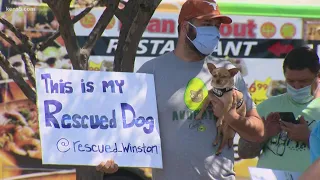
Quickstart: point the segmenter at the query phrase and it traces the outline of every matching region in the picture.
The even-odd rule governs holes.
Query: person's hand
[[[233,95],[232,93],[233,98],[232,105],[226,116],[226,119],[229,120],[236,120],[240,118],[240,116],[237,111],[237,94],[236,90],[234,90],[232,91]]]
[[[295,124],[281,121],[281,129],[285,131],[290,139],[296,141],[304,142],[304,143],[308,144],[311,131],[310,131],[308,127],[308,124],[302,115],[300,118],[300,124]]]
[[[112,174],[118,171],[118,165],[112,160],[107,160],[109,161],[104,162],[106,161],[101,162],[97,167],[96,165],[96,170],[100,172],[102,172],[108,174]]]
[[[228,120],[227,121],[231,120],[231,121],[239,118],[240,115],[237,112],[236,105],[237,107],[237,95],[235,90],[232,91],[233,95],[233,100],[231,108],[225,116],[224,119]],[[219,118],[220,117],[223,115],[224,106],[225,106],[223,102],[217,97],[214,94],[211,98],[211,102],[213,103],[213,107],[212,105],[214,115]]]
[[[275,136],[281,132],[280,120],[280,116],[279,113],[273,112],[269,114],[266,119],[263,116],[262,118],[264,123],[265,129],[265,140],[267,140],[272,137]]]

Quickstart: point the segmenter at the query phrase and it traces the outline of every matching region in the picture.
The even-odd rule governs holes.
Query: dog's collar
[[[238,90],[237,88],[233,87],[231,88],[222,88],[224,89],[214,88],[212,90],[213,94],[214,94],[219,97],[222,97],[224,93],[232,91],[234,88],[234,90]],[[244,101],[244,99],[242,98],[237,102],[236,109],[237,109],[241,107]]]
[[[212,90],[213,94],[219,97],[222,97],[224,93],[228,92],[233,90],[235,88],[231,87],[233,88],[222,88],[224,89],[217,88],[213,88]]]
[[[237,102],[236,109],[237,109],[241,107],[244,101],[244,99],[242,98]]]

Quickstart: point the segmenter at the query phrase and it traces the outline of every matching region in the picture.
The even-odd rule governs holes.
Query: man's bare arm
[[[236,131],[237,131],[240,136],[241,137],[249,141],[257,142],[261,142],[263,140],[264,132],[264,125],[263,121],[260,117],[255,107],[255,105],[248,90],[247,86],[240,72],[235,76],[235,86],[243,95],[243,99],[246,105],[247,112],[246,113],[246,117],[242,117],[237,113],[227,113],[231,116],[229,117],[225,117],[227,120],[229,125]],[[236,112],[236,106],[237,102],[233,102],[233,111],[235,110]],[[233,95],[234,96],[233,100],[237,99],[237,96],[235,92]]]
[[[247,138],[239,133],[240,137],[241,137],[239,141],[238,152],[240,158],[245,159],[249,159],[254,158],[260,155],[260,153],[264,145],[264,141],[265,141],[263,137],[261,138],[257,140],[259,141],[253,141],[249,138]],[[247,115],[247,121],[255,121],[259,123],[262,123],[262,128],[264,128],[264,126],[263,122],[257,112],[256,109],[251,109],[253,110],[248,111],[246,117]],[[251,116],[251,120],[250,118]]]
[[[242,117],[238,115],[236,118],[228,122],[229,125],[236,131],[237,131],[240,136],[248,141],[257,142],[263,142],[265,133],[264,129],[264,125],[263,121],[260,117],[255,108],[250,110],[246,113],[246,117]]]
[[[319,179],[320,171],[319,172],[320,168],[320,158],[314,162],[302,175],[299,179],[300,180],[314,180]]]

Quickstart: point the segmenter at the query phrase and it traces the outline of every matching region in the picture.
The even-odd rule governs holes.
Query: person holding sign
[[[212,77],[208,69],[207,62],[212,61],[213,63],[218,60],[211,56],[220,39],[219,27],[223,24],[228,24],[232,23],[231,18],[220,14],[219,8],[216,2],[212,0],[187,0],[183,5],[180,13],[178,22],[179,24],[178,29],[179,35],[177,45],[175,50],[147,62],[136,72],[141,73],[154,74],[159,116],[160,132],[163,156],[163,169],[153,169],[152,175],[154,180],[172,180],[181,179],[185,180],[204,179],[235,180],[235,173],[233,169],[234,157],[234,153],[233,148],[225,147],[220,155],[216,155],[217,147],[211,144],[217,133],[216,122],[214,117],[223,109],[224,104],[218,99],[215,100],[216,104],[206,110],[201,120],[195,120],[197,113],[201,108],[201,104],[212,88],[210,84]],[[258,142],[263,139],[264,131],[264,125],[257,112],[250,96],[247,90],[247,87],[240,73],[237,73],[234,78],[235,82],[235,87],[243,93],[247,111],[245,117],[241,117],[236,111],[236,107],[233,107],[225,117],[225,121],[244,138],[250,141]],[[105,162],[96,168],[108,173],[114,172],[115,167],[111,167],[109,162],[106,166],[101,167]],[[235,68],[231,63],[229,68]]]

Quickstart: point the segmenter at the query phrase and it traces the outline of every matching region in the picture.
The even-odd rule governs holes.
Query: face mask
[[[196,38],[193,40],[192,40],[187,36],[187,37],[197,49],[198,50],[203,54],[205,55],[209,55],[212,54],[220,38],[220,34],[219,29],[215,26],[209,26],[197,27],[192,24],[190,22],[188,23],[196,29]]]
[[[314,99],[314,97],[311,93],[311,85],[304,87],[305,88],[296,89],[288,84],[287,85],[287,92],[295,102],[300,103],[307,103]]]

